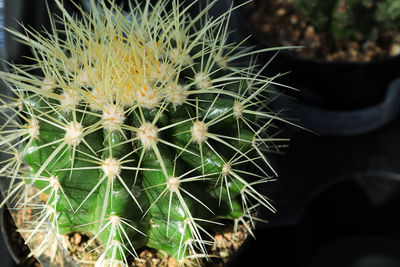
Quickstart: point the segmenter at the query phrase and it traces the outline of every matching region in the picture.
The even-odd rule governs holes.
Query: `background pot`
[[[296,88],[299,91],[286,89],[282,87],[272,87],[277,92],[290,97],[281,97],[273,103],[276,110],[280,111],[299,125],[320,135],[333,136],[343,136],[364,134],[380,128],[392,121],[398,113],[399,109],[397,104],[400,100],[400,56],[390,57],[369,62],[359,62],[327,61],[319,59],[307,59],[302,57],[300,53],[288,50],[282,50],[270,63],[264,74],[271,77],[277,73],[289,73],[279,78],[276,82]],[[264,34],[250,21],[252,10],[245,6],[239,11],[239,19],[242,25],[241,30],[243,35],[251,35],[250,43],[261,49],[271,46],[271,40],[266,39]],[[275,54],[265,53],[258,57],[261,65],[270,60]]]
[[[278,56],[272,61],[266,73],[269,74],[274,74],[278,72],[292,72],[280,79],[283,84],[292,86],[302,91],[294,96],[304,103],[329,109],[342,110],[357,109],[373,105],[382,101],[385,95],[385,90],[394,79],[400,75],[399,71],[400,67],[400,56],[390,57],[369,62],[359,62],[327,61],[320,59],[306,59],[301,56],[301,52],[297,53],[293,51],[288,50],[280,52]],[[270,47],[273,42],[265,38],[263,33],[251,22],[251,16],[252,12],[250,8],[242,7],[240,11],[241,28],[245,35],[252,35],[251,42],[259,48]],[[267,62],[273,54],[266,54],[259,59],[263,62]],[[236,1],[240,3],[244,1]]]
[[[276,92],[285,92],[294,98],[282,96],[275,103],[276,110],[284,109],[283,113],[297,124],[315,132],[311,133],[294,127],[284,125],[282,136],[290,138],[290,146],[282,151],[284,155],[276,157],[278,180],[268,188],[266,193],[273,201],[278,211],[276,215],[264,217],[269,220],[269,224],[261,225],[257,233],[258,239],[246,253],[250,259],[264,253],[266,265],[277,267],[291,266],[296,267],[336,266],[355,267],[400,267],[398,256],[400,238],[397,226],[400,220],[397,210],[400,205],[399,192],[400,163],[398,157],[400,146],[397,140],[400,133],[399,102],[400,57],[395,57],[368,63],[325,62],[320,60],[307,60],[286,51],[281,51],[269,66],[265,74],[292,71],[278,80],[283,84],[292,86],[300,90],[296,92],[275,87]],[[249,23],[249,15],[243,7],[239,11],[240,29],[244,35],[253,35],[250,41],[259,48],[269,47],[268,40],[264,40]],[[267,54],[258,58],[260,65],[267,63],[272,54]]]

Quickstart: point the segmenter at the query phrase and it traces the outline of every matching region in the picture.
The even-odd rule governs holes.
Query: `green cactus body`
[[[399,30],[400,24],[400,5],[398,1],[386,0],[329,0],[325,1],[311,0],[293,0],[299,9],[305,14],[313,25],[320,30],[330,33],[334,37],[338,39],[352,39],[357,40],[372,39],[376,38],[376,30],[384,32],[390,30]]]
[[[165,252],[182,262],[187,258],[207,257],[207,246],[211,244],[214,230],[224,220],[232,220],[236,223],[250,219],[254,221],[254,207],[262,205],[274,211],[267,198],[258,192],[258,185],[270,180],[269,162],[262,151],[270,150],[272,141],[281,140],[269,137],[269,127],[276,118],[275,114],[261,111],[260,107],[269,102],[267,88],[271,80],[253,72],[254,66],[246,68],[234,66],[234,61],[253,54],[226,43],[227,29],[224,22],[228,13],[216,20],[210,20],[205,13],[190,20],[176,0],[169,12],[162,1],[152,7],[149,1],[125,14],[111,2],[100,1],[99,7],[92,2],[92,14],[82,13],[82,20],[71,17],[62,7],[65,39],[58,38],[60,31],[53,27],[53,32],[43,36],[26,28],[28,36],[13,32],[33,49],[36,62],[31,68],[39,68],[45,77],[37,77],[14,65],[16,74],[2,73],[3,79],[10,84],[17,98],[2,108],[15,111],[18,118],[5,125],[20,128],[17,136],[5,130],[1,132],[3,148],[16,156],[2,172],[14,181],[11,188],[35,189],[37,193],[25,200],[24,205],[34,202],[37,196],[45,194],[48,198],[41,202],[40,218],[35,223],[35,229],[42,227],[44,221],[50,221],[58,235],[77,231],[89,233],[102,244],[103,253],[97,261],[97,266],[125,266],[129,255],[137,256],[136,249],[146,246]],[[194,23],[202,18],[204,24],[202,29],[194,32]],[[15,182],[16,176],[23,177],[22,182]],[[17,149],[13,142],[20,142],[21,146]]]

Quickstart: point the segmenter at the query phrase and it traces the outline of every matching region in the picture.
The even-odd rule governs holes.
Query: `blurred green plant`
[[[306,15],[313,26],[321,31],[331,34],[335,39],[343,39],[366,40],[376,38],[377,32],[382,32],[396,30],[400,29],[400,1],[396,0],[294,0],[294,2],[301,11]]]

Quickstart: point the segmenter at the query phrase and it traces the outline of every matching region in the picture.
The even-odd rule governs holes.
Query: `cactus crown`
[[[12,31],[21,41],[32,48],[35,63],[28,66],[11,65],[13,73],[2,72],[1,76],[11,89],[14,96],[3,97],[1,109],[5,121],[0,131],[0,143],[7,157],[0,172],[10,184],[5,190],[6,201],[15,200],[13,206],[16,210],[33,209],[38,212],[29,218],[27,242],[40,233],[44,233],[41,245],[33,250],[36,256],[52,254],[50,261],[57,259],[58,251],[54,237],[76,231],[90,233],[93,237],[89,243],[99,240],[102,253],[96,262],[97,266],[126,266],[128,256],[137,257],[136,249],[146,246],[166,252],[182,263],[189,258],[208,257],[207,247],[212,241],[213,228],[224,220],[233,220],[235,224],[256,221],[254,210],[259,204],[274,212],[269,200],[259,192],[259,185],[270,181],[274,173],[264,153],[274,149],[274,141],[282,141],[272,135],[272,121],[279,118],[273,112],[265,111],[270,98],[266,91],[273,79],[264,77],[257,72],[253,60],[248,67],[235,66],[237,61],[255,53],[227,42],[229,12],[213,20],[207,14],[210,4],[198,16],[191,18],[187,13],[187,7],[174,0],[169,10],[163,0],[153,5],[148,0],[125,13],[111,1],[101,0],[97,5],[91,0],[91,14],[82,11],[79,19],[67,13],[59,2],[63,29],[57,29],[53,20],[51,32],[41,33],[25,27],[26,35]],[[41,76],[33,75],[30,70],[40,70]]]
[[[389,0],[328,0],[324,1],[312,0],[293,0],[299,9],[305,14],[313,25],[322,31],[328,32],[334,37],[340,39],[353,39],[360,40],[376,38],[377,31],[385,32],[394,30],[398,31],[400,27],[400,2]]]

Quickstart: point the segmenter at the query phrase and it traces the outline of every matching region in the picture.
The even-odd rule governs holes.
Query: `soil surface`
[[[210,249],[211,256],[209,261],[201,260],[198,262],[191,262],[190,266],[195,266],[218,267],[222,267],[244,242],[248,235],[248,229],[243,225],[239,225],[236,233],[234,233],[234,227],[230,223],[218,230],[214,237],[215,241]],[[100,245],[97,241],[92,242],[87,246],[92,237],[88,235],[80,233],[72,233],[63,237],[63,242],[66,246],[68,252],[72,259],[81,266],[94,266],[95,261],[99,256],[101,251],[97,249]],[[22,260],[24,267],[39,267],[41,266],[35,258],[29,256],[30,251],[29,247],[24,244],[24,240],[22,236],[18,231],[13,220],[7,211],[6,223],[3,227],[7,228],[6,232],[16,256]],[[179,267],[178,263],[174,258],[170,257],[166,254],[160,253],[153,249],[147,248],[141,248],[137,252],[140,258],[136,259],[132,257],[128,258],[130,266],[143,267]],[[17,216],[17,224],[22,224],[21,215],[20,211]],[[36,242],[40,245],[41,240],[39,238],[29,243]],[[93,253],[86,253],[91,250]],[[25,216],[30,216],[30,214],[25,214]],[[28,209],[24,210],[29,213]]]
[[[239,225],[237,233],[234,233],[233,229],[233,225],[227,225],[214,235],[215,241],[210,250],[210,261],[199,260],[199,262],[193,261],[188,262],[187,266],[222,267],[244,242],[248,235],[248,232],[245,226]],[[135,267],[178,267],[179,265],[175,259],[162,252],[158,252],[153,249],[145,247],[137,251],[139,258],[130,257],[128,260],[130,266]],[[79,262],[81,266],[93,266],[93,262],[99,255],[96,253],[88,254],[83,249],[86,245],[90,237],[80,233],[73,233],[68,236],[68,251],[75,262]],[[90,251],[100,244],[96,244],[86,248],[86,251]]]
[[[375,40],[350,41],[348,40],[335,40],[329,35],[314,28],[303,14],[297,9],[292,0],[254,0],[245,6],[244,10],[250,14],[250,26],[255,28],[255,32],[251,35],[260,34],[262,39],[267,40],[269,46],[303,46],[303,49],[295,49],[305,58],[315,58],[332,61],[367,62],[373,60],[393,56],[400,55],[400,34],[391,32],[379,33]]]

